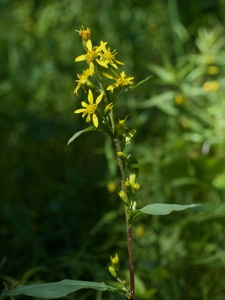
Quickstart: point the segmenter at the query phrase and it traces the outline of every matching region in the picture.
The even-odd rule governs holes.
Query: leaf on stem
[[[76,132],[69,140],[67,144],[68,145],[72,142],[79,136],[83,133],[89,131],[94,130],[96,129],[92,126],[89,127],[83,130]]]
[[[182,205],[174,204],[156,203],[152,204],[150,204],[143,207],[144,208],[139,209],[140,212],[152,215],[165,215],[169,214],[174,211],[180,211],[184,210],[188,208],[192,208],[201,205],[199,204]]]
[[[70,280],[66,279],[68,280],[63,280],[58,282],[46,283],[34,285],[20,285],[11,291],[3,292],[0,296],[10,296],[23,295],[40,298],[45,299],[55,299],[63,297],[71,293],[81,289],[94,289],[98,291],[105,291],[107,290],[113,292],[118,292],[118,290],[112,286],[106,285],[103,281],[102,283],[98,282],[79,281],[75,280]]]
[[[152,75],[150,76],[149,76],[143,80],[139,82],[135,85],[130,86],[129,89],[133,89],[136,88],[147,81],[152,77],[154,76]]]
[[[171,213],[172,212],[177,211],[181,211],[189,208],[193,208],[202,205],[200,204],[181,205],[175,204],[156,203],[152,204],[149,204],[140,209],[133,211],[132,210],[129,214],[129,222],[132,224],[134,220],[139,215],[145,213],[145,214],[154,215],[166,215]]]

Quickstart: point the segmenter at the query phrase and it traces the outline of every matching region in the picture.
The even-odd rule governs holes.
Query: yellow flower
[[[82,38],[83,39],[86,41],[90,39],[91,33],[90,29],[87,27],[86,31],[84,28],[84,26],[82,26],[80,30],[74,30],[77,31]]]
[[[88,97],[88,101],[89,103],[82,101],[81,104],[83,108],[78,109],[73,113],[82,113],[82,117],[85,117],[87,114],[86,121],[86,122],[90,122],[92,118],[93,123],[96,128],[98,127],[98,118],[96,114],[95,113],[98,105],[101,101],[103,96],[103,92],[98,96],[95,103],[94,103],[93,99],[93,95],[91,90],[89,88]]]
[[[134,233],[136,237],[140,237],[144,235],[143,234],[145,233],[145,227],[142,225],[138,225],[136,228]]]
[[[208,67],[207,70],[208,74],[213,75],[215,75],[219,73],[219,69],[218,66],[217,66],[212,65]]]
[[[79,79],[75,81],[78,83],[76,89],[75,87],[74,94],[75,92],[78,97],[78,90],[79,90],[81,86],[85,85],[88,81],[88,78],[91,74],[90,69],[88,69],[84,71],[83,72],[81,75],[77,74],[77,75]]]
[[[125,182],[125,187],[129,188],[128,189],[128,191],[129,191],[133,194],[137,193],[136,192],[140,187],[140,186],[136,181],[136,175],[135,173],[131,173],[130,178],[129,176],[129,180],[128,177]]]
[[[87,49],[86,52],[88,53],[78,56],[75,60],[75,62],[86,60],[90,70],[92,76],[94,73],[94,61],[96,61],[100,64],[102,64],[98,57],[100,57],[100,52],[101,52],[103,47],[106,43],[101,42],[101,45],[97,47],[95,45],[93,48],[91,40],[89,39],[86,44]]]
[[[120,266],[118,254],[116,253],[115,257],[110,256],[110,258],[112,265],[116,268],[114,269],[119,270]]]
[[[109,74],[105,73],[103,74],[107,77],[111,79],[114,79],[116,82],[112,84],[107,87],[107,90],[114,91],[112,90],[118,87],[122,87],[128,85],[132,85],[133,83],[133,81],[131,81],[135,78],[133,77],[127,77],[124,71],[119,74],[121,75],[117,75],[115,72],[116,77],[113,76]]]
[[[207,92],[213,91],[217,91],[219,88],[219,83],[216,81],[208,81],[204,83],[202,87],[203,90]]]
[[[116,50],[115,50],[111,52],[110,47],[106,48],[106,43],[103,43],[101,40],[102,50],[102,51],[100,63],[101,64],[105,67],[108,68],[108,65],[110,65],[117,69],[118,68],[116,64],[123,65],[125,64],[117,60],[116,59],[116,54],[117,54]]]
[[[185,98],[181,95],[179,94],[175,96],[175,103],[179,105],[183,103],[185,100]]]

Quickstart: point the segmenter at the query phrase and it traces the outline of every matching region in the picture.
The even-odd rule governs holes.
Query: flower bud
[[[109,266],[108,269],[111,275],[115,278],[117,277],[117,274],[114,266]]]
[[[128,206],[129,204],[129,200],[125,192],[121,190],[119,193],[118,192],[120,198],[124,204]]]
[[[113,266],[115,266],[115,267],[118,271],[119,267],[119,258],[117,252],[115,256],[115,257],[110,256],[110,260],[111,260]]]
[[[123,158],[126,162],[127,158],[127,155],[125,153],[121,152],[117,152],[117,154],[116,152],[117,156]]]

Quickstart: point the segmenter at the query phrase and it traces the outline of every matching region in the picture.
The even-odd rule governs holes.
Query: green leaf
[[[94,130],[96,129],[92,126],[89,127],[74,134],[69,140],[67,144],[68,145],[72,142],[79,136],[83,133],[89,131]]]
[[[129,89],[133,89],[139,86],[147,81],[152,77],[154,76],[151,76],[153,75],[149,76],[143,80],[139,82],[135,85],[130,86]]]
[[[201,205],[199,204],[182,205],[174,204],[170,204],[158,203],[154,203],[156,204],[151,204],[147,205],[139,210],[140,212],[152,215],[165,215],[169,214],[174,211],[180,211],[184,210],[188,208],[192,208]]]
[[[136,210],[134,211],[130,211],[129,214],[129,223],[132,224],[134,220],[135,220],[137,216],[143,213],[143,212],[140,211],[140,210]]]
[[[131,154],[129,155],[128,155],[126,163],[127,163],[127,166],[130,171],[131,172],[137,174],[139,173],[139,166],[138,162],[135,157]]]
[[[72,280],[63,280],[59,282],[46,283],[34,285],[20,285],[13,290],[2,293],[0,296],[10,296],[23,295],[40,298],[47,299],[56,299],[62,297],[64,297],[69,294],[78,290],[83,289],[94,289],[98,291],[104,291],[108,290],[113,292],[117,292],[117,289],[104,283],[83,281]]]

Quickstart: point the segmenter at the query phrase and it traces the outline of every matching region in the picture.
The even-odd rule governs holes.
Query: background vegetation
[[[225,299],[224,269],[225,265],[225,205],[224,201],[225,191],[225,107],[224,103],[225,81],[225,2],[212,0],[202,1],[150,0],[96,1],[90,0],[38,1],[2,0],[0,4],[0,78],[0,129],[0,238],[0,280],[11,288],[18,283],[56,281],[67,278],[100,281],[111,281],[107,268],[110,253],[119,252],[124,269],[127,269],[125,230],[123,222],[123,210],[118,207],[116,169],[108,141],[98,133],[83,135],[67,148],[66,143],[73,134],[84,126],[83,121],[72,113],[80,105],[73,93],[76,76],[82,69],[73,59],[83,52],[78,34],[73,31],[83,25],[91,28],[95,42],[108,41],[112,49],[118,49],[118,59],[125,62],[127,74],[134,76],[136,82],[150,75],[154,75],[152,79],[129,95],[120,106],[121,117],[129,114],[131,127],[137,128],[137,134],[131,150],[140,162],[140,206],[153,202],[166,202],[182,204],[199,203],[204,204],[198,211],[178,213],[163,217],[144,217],[137,220],[135,231],[136,282],[138,299],[176,300]],[[76,294],[76,299],[117,299],[114,295],[101,295],[88,291]],[[67,299],[75,299],[75,295],[70,295]]]

